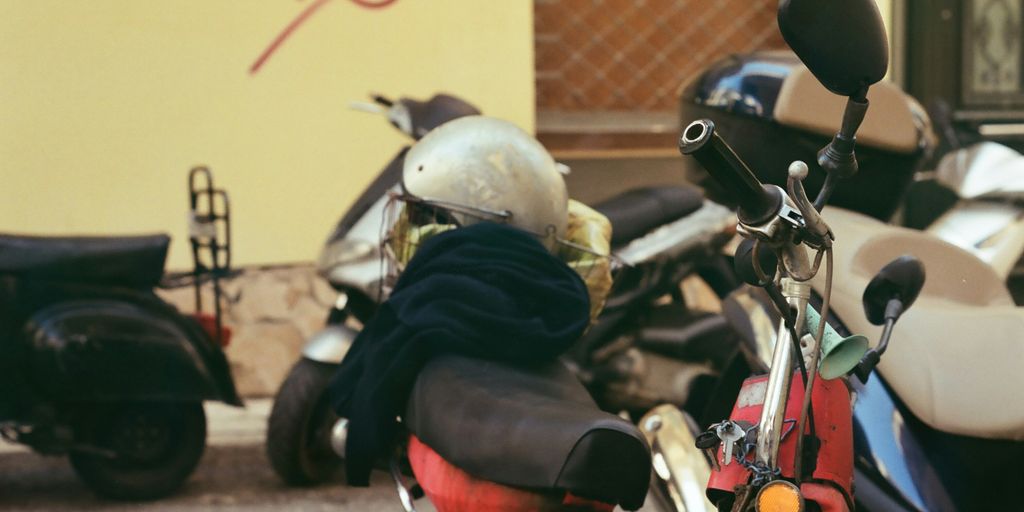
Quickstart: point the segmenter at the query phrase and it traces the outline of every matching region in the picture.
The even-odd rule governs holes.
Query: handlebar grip
[[[681,154],[694,156],[711,176],[737,199],[739,220],[746,224],[761,224],[778,212],[782,204],[782,197],[777,187],[764,186],[721,137],[715,131],[715,124],[709,119],[702,119],[693,122],[685,128],[680,139],[679,146]]]

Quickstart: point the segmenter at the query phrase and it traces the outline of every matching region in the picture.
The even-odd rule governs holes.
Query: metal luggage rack
[[[205,166],[198,166],[191,169],[188,176],[189,200],[188,229],[193,261],[193,270],[167,276],[161,286],[165,288],[177,288],[192,285],[194,289],[195,305],[195,313],[198,317],[203,315],[202,285],[208,282],[212,284],[215,331],[217,337],[222,336],[222,316],[221,300],[223,295],[220,280],[240,273],[231,269],[231,252],[230,203],[226,190],[215,188],[211,171]]]

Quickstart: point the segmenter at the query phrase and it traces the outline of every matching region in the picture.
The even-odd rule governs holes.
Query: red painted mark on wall
[[[285,41],[294,32],[322,7],[332,0],[316,0],[308,6],[281,31],[253,63],[249,70],[250,74],[254,74],[258,72],[265,63],[277,50]],[[387,7],[396,2],[398,0],[349,0],[361,7],[369,9],[379,9]]]

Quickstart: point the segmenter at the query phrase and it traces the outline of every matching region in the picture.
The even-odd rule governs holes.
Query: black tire
[[[331,429],[338,418],[330,406],[326,391],[329,380],[340,365],[302,358],[293,367],[277,393],[268,422],[266,451],[273,469],[285,483],[295,486],[309,486],[327,481],[341,465],[342,460],[332,449],[330,443]]]
[[[201,402],[158,402],[154,403],[119,403],[98,405],[90,408],[77,422],[75,436],[84,444],[108,452],[104,454],[96,451],[72,451],[69,457],[72,467],[82,480],[96,493],[107,498],[123,500],[149,500],[163,497],[175,492],[195,469],[205,448],[206,438],[206,417]]]

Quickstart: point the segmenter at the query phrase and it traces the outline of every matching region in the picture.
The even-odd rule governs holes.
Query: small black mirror
[[[884,78],[888,65],[888,43],[882,19],[874,0],[781,0],[778,12],[778,23],[784,39],[819,81],[832,92],[844,96],[859,96],[865,93],[868,87]]]
[[[915,256],[905,255],[894,260],[881,269],[867,286],[863,295],[863,304],[866,316],[870,322],[876,325],[884,325],[887,316],[895,318],[911,306],[918,296],[925,282],[925,267]],[[890,304],[894,299],[898,299],[899,307],[895,311],[890,309]]]

